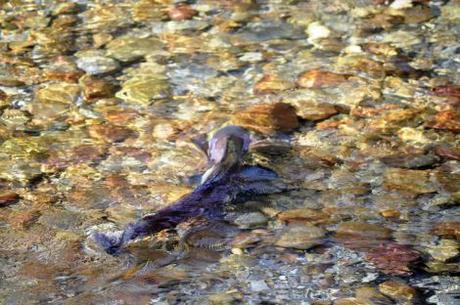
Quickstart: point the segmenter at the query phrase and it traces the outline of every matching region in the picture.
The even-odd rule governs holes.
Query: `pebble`
[[[298,78],[297,82],[300,87],[316,89],[320,88],[324,88],[335,87],[346,81],[347,79],[345,75],[335,73],[321,70],[311,70],[303,73]]]
[[[264,280],[255,280],[250,282],[250,289],[255,292],[259,292],[263,291],[268,290],[270,289]]]
[[[381,293],[399,301],[404,302],[410,302],[415,299],[417,295],[417,291],[413,288],[403,282],[391,280],[379,284],[379,289]]]
[[[272,104],[261,104],[252,106],[237,113],[232,120],[234,124],[266,134],[270,134],[279,131],[291,131],[299,126],[299,121],[294,107],[285,103],[276,103]]]
[[[253,212],[249,213],[243,214],[237,217],[234,221],[239,227],[244,228],[251,228],[258,227],[262,226],[267,223],[268,219],[265,215],[259,212]]]
[[[78,67],[79,68],[84,71],[90,75],[97,75],[110,73],[116,71],[120,69],[120,65],[115,59],[101,55],[91,54],[85,53],[84,55],[80,55],[76,62]]]
[[[18,194],[14,192],[10,191],[0,191],[0,207],[3,207],[16,203],[20,198]]]
[[[286,227],[281,233],[278,239],[275,243],[276,246],[288,248],[304,249],[308,249],[322,243],[326,233],[323,229],[307,223],[303,224],[292,224]]]

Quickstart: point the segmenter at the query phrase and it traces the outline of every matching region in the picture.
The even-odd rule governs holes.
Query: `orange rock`
[[[426,127],[435,129],[448,130],[454,132],[460,132],[460,111],[447,110],[445,111],[441,111],[436,114],[432,120],[425,124]]]
[[[197,15],[198,12],[190,7],[189,5],[185,4],[180,4],[168,10],[168,15],[170,19],[178,21],[185,20],[193,18],[193,16]]]
[[[4,91],[0,90],[0,100],[6,100],[6,99],[8,96]]]
[[[105,116],[108,121],[115,124],[124,124],[135,119],[135,118],[139,117],[139,113],[137,111],[130,109],[116,109],[114,110],[110,110],[105,113]]]
[[[413,170],[394,168],[390,168],[385,171],[384,177],[384,188],[391,190],[399,190],[405,192],[416,194],[432,193],[436,191],[436,189],[430,180],[430,172],[422,170]]]
[[[434,226],[432,230],[433,233],[439,236],[448,237],[454,237],[458,240],[460,240],[460,222],[445,222],[443,223],[439,223]]]
[[[306,221],[310,222],[314,224],[324,223],[328,221],[329,215],[321,211],[313,209],[307,208],[299,208],[297,209],[293,209],[282,212],[276,216],[281,220],[289,222],[302,221]]]
[[[324,88],[333,87],[339,85],[347,80],[347,77],[344,75],[326,71],[318,70],[312,70],[302,73],[298,80],[298,86],[306,88]]]
[[[279,78],[275,75],[264,75],[263,78],[258,81],[254,86],[254,94],[268,94],[275,93],[286,90],[294,88],[294,83],[288,82],[290,81],[283,80]]]
[[[136,133],[132,130],[128,128],[106,124],[101,124],[99,125],[93,125],[89,126],[89,133],[91,137],[97,138],[105,141],[112,142],[122,142],[128,138],[136,136]]]
[[[98,98],[106,98],[113,97],[115,88],[112,84],[104,80],[93,77],[83,77],[80,81],[80,83],[83,87],[83,93],[86,100]]]
[[[33,210],[28,210],[16,211],[10,214],[9,217],[8,221],[12,228],[19,229],[27,229],[39,218],[41,214],[40,211],[31,209]]]
[[[266,134],[270,134],[279,131],[289,131],[299,127],[299,121],[294,107],[285,103],[278,102],[274,104],[261,104],[250,107],[236,114],[232,120],[234,124]]]
[[[296,105],[298,109],[298,115],[304,119],[315,121],[323,120],[328,118],[338,113],[338,109],[334,105],[325,103],[313,103],[305,102],[307,103],[298,102],[294,105]]]
[[[80,77],[84,74],[84,72],[79,70],[70,71],[50,70],[45,70],[43,75],[45,80],[56,80],[74,83],[76,83]]]
[[[365,239],[371,239],[376,240],[374,239],[383,240],[391,238],[391,230],[380,225],[371,224],[358,222],[346,222],[339,225],[336,232],[336,237],[345,237]]]
[[[380,212],[380,213],[383,217],[388,218],[396,218],[400,216],[402,214],[396,209],[386,209],[381,211]]]
[[[0,207],[8,206],[9,205],[15,203],[19,200],[19,196],[17,193],[10,191],[3,191],[5,192],[0,192]]]

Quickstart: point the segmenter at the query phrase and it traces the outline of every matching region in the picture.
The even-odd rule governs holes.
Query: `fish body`
[[[181,198],[175,203],[158,211],[154,214],[147,215],[135,222],[127,225],[120,236],[110,236],[103,233],[95,233],[94,238],[98,244],[104,248],[107,253],[114,254],[124,245],[131,240],[153,234],[163,230],[175,228],[179,224],[194,217],[203,216],[209,219],[215,219],[222,218],[225,205],[231,202],[243,201],[253,196],[280,192],[286,189],[276,181],[279,176],[271,170],[258,166],[243,165],[241,161],[249,146],[249,134],[243,129],[236,126],[229,126],[217,132],[211,140],[208,153],[211,161],[214,163],[204,176],[202,182],[195,190]]]

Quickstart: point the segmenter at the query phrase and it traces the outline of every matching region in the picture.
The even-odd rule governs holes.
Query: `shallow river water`
[[[54,1],[0,0],[0,305],[53,304],[288,304],[321,305],[460,304],[460,1],[392,0],[238,0],[201,0],[193,1],[153,0],[96,0]],[[119,231],[130,222],[175,202],[194,188],[189,178],[206,170],[207,158],[200,146],[216,129],[233,123],[250,130],[253,140],[245,163],[262,165],[278,173],[287,191],[227,204],[223,220],[194,219],[173,229],[129,243],[117,256],[107,254],[93,242],[93,233]]]

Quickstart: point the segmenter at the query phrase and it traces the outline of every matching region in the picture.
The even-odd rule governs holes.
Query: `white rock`
[[[269,288],[267,284],[266,284],[264,280],[259,280],[257,281],[251,281],[250,283],[250,287],[252,291],[257,292],[263,291],[265,290],[269,290]]]
[[[309,25],[306,31],[309,37],[308,39],[309,41],[313,41],[319,39],[326,38],[330,36],[331,32],[327,27],[323,25],[319,22],[314,22],[310,24]]]
[[[391,8],[396,9],[400,9],[409,8],[413,6],[412,1],[413,0],[395,0],[390,6]]]

